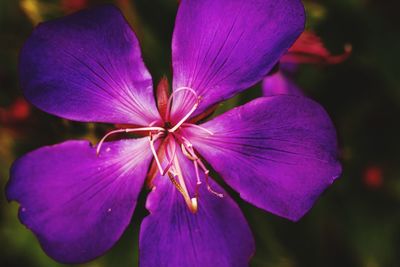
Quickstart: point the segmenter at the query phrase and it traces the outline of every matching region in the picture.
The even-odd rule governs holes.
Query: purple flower
[[[304,29],[304,8],[299,0],[182,0],[179,8],[172,42],[173,83],[172,94],[168,96],[162,85],[158,91],[157,104],[153,93],[152,80],[142,60],[137,39],[120,12],[115,7],[107,6],[85,11],[39,25],[22,49],[20,60],[21,85],[26,96],[33,104],[45,111],[70,120],[136,125],[110,132],[94,148],[86,141],[70,141],[42,148],[27,154],[13,164],[6,197],[21,204],[19,215],[22,223],[34,232],[47,254],[60,262],[76,263],[90,260],[104,253],[117,241],[129,223],[151,162],[156,166],[156,173],[148,178],[152,188],[145,204],[150,213],[143,221],[140,230],[140,266],[247,266],[255,248],[251,231],[237,205],[223,189],[209,177],[207,161],[242,198],[260,208],[295,221],[301,218],[311,207],[317,198],[342,171],[337,159],[336,133],[330,119],[320,106],[307,98],[292,96],[262,97],[199,125],[194,124],[215,105],[260,81],[272,68]],[[108,135],[129,132],[146,134],[142,138],[105,142]]]

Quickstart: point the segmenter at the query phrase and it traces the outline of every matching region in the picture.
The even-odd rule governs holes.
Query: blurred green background
[[[304,1],[308,14],[308,27],[320,35],[332,53],[341,54],[345,43],[353,44],[353,52],[349,59],[340,64],[325,66],[301,66],[295,79],[307,95],[322,104],[331,116],[337,128],[344,171],[342,177],[329,188],[312,209],[299,223],[293,223],[262,211],[240,200],[237,194],[233,193],[248,220],[256,239],[257,250],[250,266],[290,267],[299,266],[337,267],[341,266],[362,267],[400,266],[400,68],[398,64],[400,57],[400,22],[399,18],[400,0],[325,0],[321,1]],[[65,266],[55,262],[44,254],[33,234],[20,224],[17,218],[17,203],[7,203],[4,194],[4,187],[7,181],[9,168],[14,159],[33,149],[71,139],[88,139],[96,143],[108,126],[70,122],[39,111],[25,102],[18,84],[17,63],[19,49],[37,23],[67,14],[82,8],[112,1],[121,8],[134,28],[141,42],[145,61],[156,84],[164,73],[170,78],[170,45],[177,4],[176,0],[65,1],[11,0],[0,0],[0,189],[0,266]],[[141,219],[148,213],[144,208],[146,191],[141,196],[131,225],[116,246],[104,256],[92,262],[80,266],[92,267],[113,266],[137,266],[138,250],[138,231]],[[258,86],[220,106],[220,113],[261,93]]]

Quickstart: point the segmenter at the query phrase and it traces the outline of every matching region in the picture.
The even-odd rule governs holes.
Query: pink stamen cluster
[[[168,99],[167,108],[165,118],[165,122],[153,122],[147,127],[140,127],[126,128],[114,130],[106,134],[99,142],[96,151],[98,156],[102,146],[106,139],[113,134],[122,133],[148,132],[149,145],[153,155],[155,163],[161,176],[167,175],[172,183],[182,195],[190,211],[194,213],[197,212],[198,206],[199,188],[202,183],[199,172],[203,172],[205,176],[205,181],[208,191],[218,197],[222,198],[223,194],[214,191],[210,185],[209,180],[209,171],[194,149],[193,145],[185,134],[184,128],[194,127],[203,131],[210,135],[214,135],[210,130],[192,123],[188,123],[188,121],[198,107],[201,99],[193,89],[188,87],[181,87],[174,91]],[[188,92],[193,96],[194,102],[192,108],[173,126],[170,125],[171,117],[171,112],[172,102],[175,95],[182,92]],[[194,195],[191,197],[186,185],[185,180],[176,152],[179,147],[182,152],[188,159],[192,161],[196,176],[196,187]],[[163,141],[157,152],[155,143],[160,140]],[[165,156],[166,162],[163,167],[163,160],[161,160],[159,155]]]

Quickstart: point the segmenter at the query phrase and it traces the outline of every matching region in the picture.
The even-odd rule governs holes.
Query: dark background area
[[[308,96],[322,104],[331,116],[337,128],[343,166],[343,175],[322,196],[311,211],[299,223],[293,223],[258,209],[239,199],[238,194],[233,194],[244,212],[256,239],[257,250],[250,266],[290,267],[295,266],[359,267],[400,266],[400,66],[400,37],[399,20],[400,0],[322,0],[305,2],[308,14],[308,27],[317,33],[334,54],[342,53],[344,44],[349,43],[354,47],[349,59],[340,64],[323,66],[301,66],[295,80]],[[4,194],[4,187],[8,179],[8,170],[14,159],[33,149],[71,139],[89,139],[95,144],[109,126],[67,121],[39,111],[25,102],[18,84],[17,66],[19,50],[35,25],[41,21],[62,16],[81,8],[111,1],[75,1],[0,0],[0,192],[0,266],[62,266],[46,256],[34,236],[17,219],[17,203],[7,203]],[[156,84],[163,74],[171,78],[170,45],[177,4],[175,0],[121,0],[112,2],[121,8],[140,39],[144,58]],[[131,224],[122,238],[112,250],[97,260],[83,265],[87,267],[117,266],[136,266],[138,254],[138,232],[141,219],[148,213],[144,207],[146,191],[141,196]],[[258,86],[220,106],[220,113],[261,93]]]

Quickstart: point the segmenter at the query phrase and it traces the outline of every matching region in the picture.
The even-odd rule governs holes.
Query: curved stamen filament
[[[97,145],[96,152],[97,155],[99,155],[102,145],[107,138],[112,135],[118,133],[123,133],[140,132],[151,131],[164,132],[165,130],[164,128],[160,127],[142,127],[140,128],[132,128],[120,129],[114,130],[106,134],[100,141]]]
[[[199,103],[198,99],[192,108],[178,123],[172,128],[168,130],[171,134],[172,133],[178,129],[194,112],[197,108]]]
[[[190,154],[183,143],[181,145],[181,149],[185,156],[188,158],[193,161],[195,161],[199,158],[193,156],[191,153]]]
[[[164,175],[164,172],[159,159],[157,152],[156,152],[154,144],[155,142],[160,136],[158,133],[154,139],[152,134],[150,134],[149,139],[149,140],[151,151],[155,160],[157,166],[161,174]]]
[[[159,133],[154,136],[150,134],[149,138],[150,146],[152,153],[156,163],[158,169],[161,175],[163,176],[168,172],[171,167],[173,163],[173,158],[175,157],[176,151],[176,142],[174,141],[173,143],[172,158],[169,153],[170,143],[171,142],[166,142],[166,144],[165,155],[168,161],[167,166],[163,169],[161,162],[155,149],[154,143],[161,137],[163,136],[163,133]]]
[[[199,187],[202,183],[200,178],[198,166],[197,159],[198,161],[198,157],[193,153],[188,152],[188,151],[185,146],[186,145],[182,143],[181,145],[181,149],[185,156],[191,160],[193,161],[195,170],[196,178],[196,184],[195,195],[198,196],[199,191]]]
[[[215,195],[220,198],[223,198],[224,196],[223,194],[218,192],[213,189],[212,188],[209,182],[209,172],[208,169],[206,173],[205,171],[206,179],[207,190],[211,193]]]
[[[203,171],[206,177],[205,181],[207,186],[207,190],[211,193],[221,198],[223,198],[223,194],[213,190],[209,182],[209,171],[201,160],[196,154],[194,151],[192,144],[184,137],[182,137],[183,142],[181,146],[182,148],[183,153],[190,159],[194,162],[194,165],[196,173],[197,185],[198,185],[196,189],[196,196],[198,193],[198,187],[201,183],[199,175],[199,166]]]
[[[173,91],[168,100],[167,107],[167,111],[166,118],[169,122],[170,118],[170,114],[172,101],[175,95],[180,92],[184,91],[188,91],[188,92],[192,93],[196,100],[198,97],[197,93],[191,88],[189,87],[181,87],[176,90]]]
[[[186,127],[190,127],[197,128],[211,135],[214,135],[214,133],[207,129],[201,126],[195,124],[189,123],[183,123],[182,126]]]
[[[167,146],[165,153],[166,151],[166,157],[168,161],[168,163],[162,174],[162,175],[166,175],[165,174],[171,167],[173,163],[173,159],[175,158],[176,152],[176,143],[174,139],[173,143],[174,147],[173,145],[173,150],[172,157],[170,156],[168,148],[170,147],[169,144],[170,144],[168,141]]]
[[[196,179],[197,185],[201,185],[202,183],[200,179],[199,173],[197,159],[195,162],[194,160],[194,164],[196,175]]]

